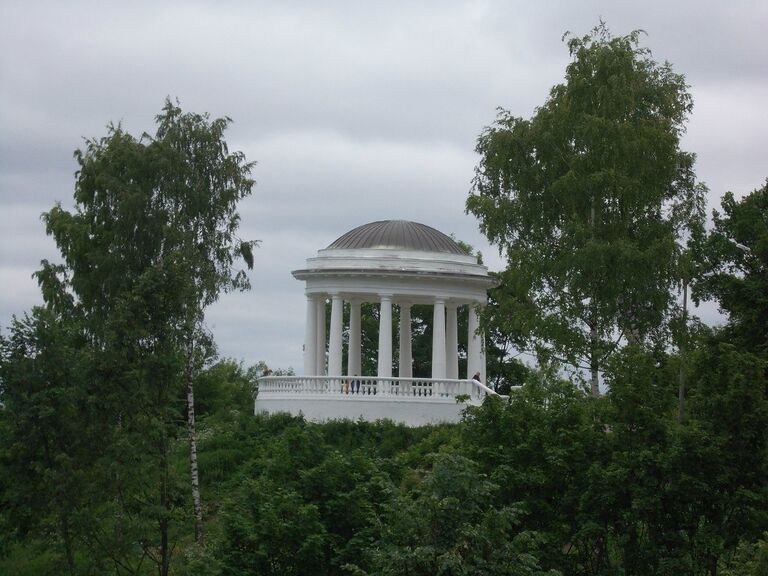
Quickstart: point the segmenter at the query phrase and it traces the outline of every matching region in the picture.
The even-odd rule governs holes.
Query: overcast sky
[[[563,77],[569,54],[561,39],[565,31],[585,35],[602,17],[616,35],[643,28],[643,44],[686,76],[695,102],[683,148],[698,154],[697,176],[710,187],[710,208],[729,189],[739,197],[762,185],[768,173],[768,1],[632,1],[337,2],[133,1],[129,2],[0,0],[0,328],[42,300],[32,276],[42,258],[58,260],[57,248],[45,234],[39,216],[57,201],[70,207],[76,168],[72,153],[88,137],[104,136],[107,122],[121,122],[130,133],[154,132],[153,120],[168,95],[179,99],[184,110],[230,116],[235,121],[226,136],[231,148],[256,161],[254,195],[241,204],[242,237],[260,240],[251,292],[224,296],[207,315],[222,354],[250,364],[263,359],[271,366],[301,368],[305,298],[302,285],[289,274],[347,230],[370,221],[402,218],[424,223],[478,246],[493,270],[504,265],[463,209],[476,161],[474,142],[500,106],[527,118]]]

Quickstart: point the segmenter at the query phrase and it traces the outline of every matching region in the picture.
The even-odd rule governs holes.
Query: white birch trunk
[[[195,540],[198,545],[202,546],[204,542],[202,504],[200,492],[197,454],[195,416],[194,397],[194,387],[192,375],[192,354],[190,353],[187,362],[186,378],[187,390],[187,427],[190,455],[190,463],[191,485],[195,519]]]

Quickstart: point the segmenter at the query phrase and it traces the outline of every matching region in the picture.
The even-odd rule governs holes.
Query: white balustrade
[[[457,397],[466,396],[469,404],[479,405],[487,395],[498,395],[484,384],[474,380],[388,377],[348,376],[268,376],[258,379],[258,398],[278,397],[309,397],[326,396],[340,399],[344,398],[362,400],[391,399],[443,402],[456,402]]]

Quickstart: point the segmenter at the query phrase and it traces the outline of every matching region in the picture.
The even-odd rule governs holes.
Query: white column
[[[467,379],[472,378],[478,371],[482,375],[484,370],[482,364],[484,364],[481,358],[482,352],[481,338],[477,333],[479,325],[478,304],[470,304],[468,307],[468,351],[467,374]]]
[[[378,377],[392,377],[392,303],[390,295],[380,295],[380,302],[379,346],[378,353]]]
[[[332,303],[328,363],[328,376],[342,376],[342,344],[343,322],[343,301],[341,296],[337,294],[333,294],[331,298]]]
[[[316,374],[317,360],[316,362],[317,326],[316,300],[313,296],[307,294],[307,303],[305,327],[304,356],[304,375],[309,376]]]
[[[432,355],[432,379],[442,379],[446,377],[446,342],[445,319],[445,301],[441,299],[436,299],[434,303],[433,316],[433,332]]]
[[[458,349],[457,314],[457,304],[453,303],[446,303],[446,377],[450,379],[458,379]]]
[[[400,310],[399,339],[399,377],[412,378],[412,343],[411,320],[411,305],[408,303],[400,303]]]
[[[323,295],[318,298],[316,306],[317,325],[316,366],[316,375],[321,376],[326,375],[326,319],[325,296]]]
[[[359,300],[350,300],[350,322],[349,333],[348,356],[348,367],[347,374],[361,376],[361,305]]]

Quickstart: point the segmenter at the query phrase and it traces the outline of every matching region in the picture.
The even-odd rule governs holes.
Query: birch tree
[[[685,232],[684,210],[702,190],[693,173],[694,155],[681,150],[679,144],[693,103],[683,76],[652,59],[649,49],[639,46],[639,32],[614,38],[602,22],[590,35],[566,41],[571,56],[564,82],[553,87],[545,103],[527,120],[501,109],[495,123],[480,135],[476,150],[481,156],[466,210],[479,218],[481,229],[508,259],[507,275],[514,277],[520,301],[517,317],[509,320],[540,357],[555,358],[588,371],[592,394],[599,394],[599,372],[604,361],[623,342],[644,340],[669,318],[677,272],[677,242]]]
[[[211,120],[207,115],[185,113],[169,99],[158,118],[156,135],[137,138],[112,125],[107,136],[90,141],[76,155],[80,168],[77,177],[74,214],[58,206],[43,216],[49,233],[54,237],[64,257],[69,286],[82,310],[95,349],[103,360],[103,382],[125,391],[125,417],[119,414],[121,430],[129,430],[128,422],[140,422],[134,443],[155,455],[148,462],[148,478],[159,479],[157,505],[149,508],[160,528],[159,543],[144,548],[164,576],[169,570],[171,524],[177,500],[170,475],[169,448],[178,432],[178,420],[186,414],[196,541],[203,544],[202,512],[197,465],[193,381],[211,351],[212,341],[204,327],[204,311],[224,290],[248,288],[247,276],[234,265],[240,257],[252,268],[254,242],[242,241],[236,236],[240,220],[236,204],[251,193],[253,181],[250,177],[252,166],[240,152],[230,152],[222,135],[231,121],[227,118]]]

